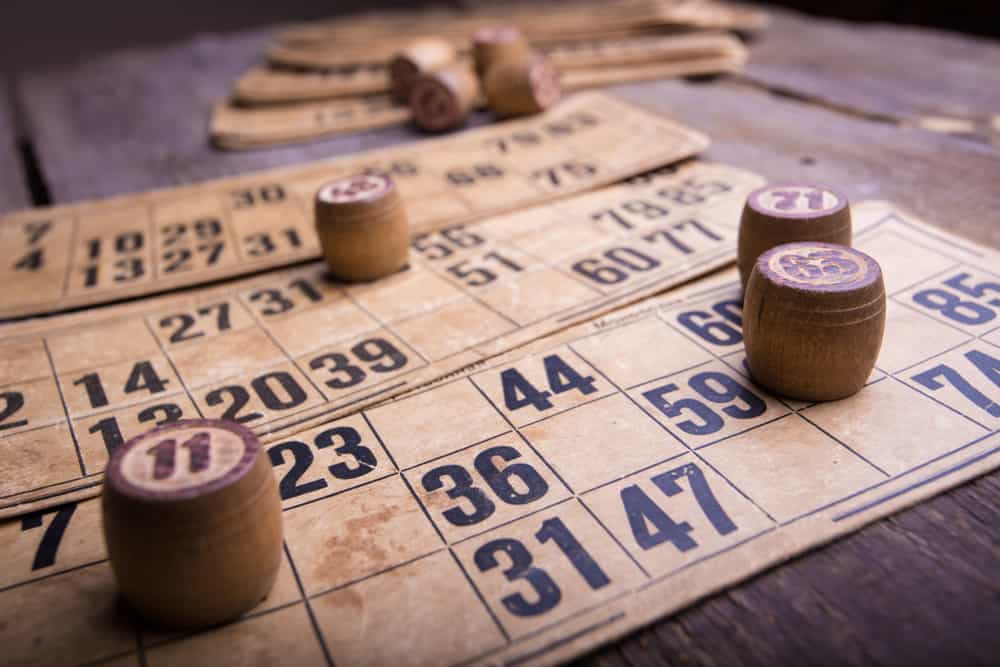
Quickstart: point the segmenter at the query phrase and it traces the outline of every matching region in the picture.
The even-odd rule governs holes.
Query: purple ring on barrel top
[[[789,219],[807,218],[821,216],[828,216],[839,212],[848,205],[847,197],[840,191],[831,187],[800,183],[779,183],[766,185],[751,192],[748,198],[748,205],[760,214]],[[828,192],[838,199],[837,204],[831,208],[817,211],[788,212],[765,207],[759,200],[760,196],[769,191],[781,188],[810,188],[816,190]]]
[[[120,493],[136,499],[150,501],[177,501],[186,500],[198,495],[210,493],[226,486],[246,475],[252,468],[260,447],[258,437],[251,431],[235,421],[216,419],[183,419],[158,426],[129,440],[115,451],[110,458],[105,473],[105,484],[110,486]],[[122,469],[122,462],[128,452],[149,439],[158,438],[172,431],[199,428],[226,430],[236,435],[243,441],[244,451],[240,459],[234,467],[221,476],[204,484],[181,489],[157,490],[137,486],[126,478]]]
[[[381,174],[356,174],[347,176],[325,183],[317,192],[317,198],[325,203],[334,204],[342,204],[374,200],[388,193],[393,187],[393,182],[389,177]],[[336,188],[356,182],[366,182],[375,181],[375,187],[359,190],[357,194],[351,193],[343,194],[333,192]]]
[[[875,259],[858,249],[837,244],[821,242],[794,242],[776,246],[763,253],[757,260],[756,265],[757,270],[772,283],[815,292],[844,292],[866,287],[881,279],[881,267]],[[812,275],[799,280],[785,272],[781,273],[772,268],[772,259],[776,256],[784,256],[797,259],[796,263],[788,263],[792,267],[806,271],[820,271],[816,278],[826,278],[826,282],[814,280]],[[836,251],[836,254],[818,254],[814,252],[806,255],[800,253],[807,249],[825,251]],[[834,282],[829,280],[838,274],[845,276],[845,280]],[[850,260],[856,270],[852,272],[843,260]],[[797,260],[811,260],[804,263]]]

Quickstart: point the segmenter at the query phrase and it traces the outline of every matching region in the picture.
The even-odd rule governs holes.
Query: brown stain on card
[[[341,528],[324,542],[324,554],[320,570],[325,571],[335,571],[346,563],[366,563],[365,571],[380,570],[390,562],[391,554],[377,542],[383,535],[389,522],[398,515],[406,512],[406,508],[397,504],[383,506],[379,509],[344,521]]]

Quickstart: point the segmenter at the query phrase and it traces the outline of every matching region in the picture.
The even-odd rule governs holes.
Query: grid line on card
[[[490,304],[481,298],[474,290],[470,290],[469,287],[460,281],[456,281],[453,276],[447,275],[443,275],[435,269],[435,272],[438,276],[443,278],[451,284],[461,290],[464,295],[515,327],[515,330],[521,327],[519,323],[507,315],[495,308]],[[506,332],[497,338],[507,334],[511,332]],[[447,356],[454,356],[456,353]],[[486,341],[481,341],[479,344]]]
[[[443,552],[448,550],[443,546],[382,569],[318,591],[308,595],[308,599],[312,600],[322,597],[334,592],[345,589],[363,582],[371,580]]]
[[[691,371],[697,368],[713,362],[715,360],[707,360],[676,370],[664,375],[659,376],[628,386],[623,386],[623,391],[631,391],[643,385],[652,383],[664,380],[674,375],[677,375]],[[638,322],[643,320],[635,320]]]
[[[614,397],[616,393],[613,393],[602,396],[598,396],[565,408],[548,413],[532,421],[524,423],[518,428],[523,429],[536,424],[546,421],[551,418],[590,404],[599,402],[606,399]]]
[[[583,355],[571,346],[567,345],[574,354],[587,363],[621,394],[665,432],[672,436],[704,465],[718,475],[735,491],[760,511],[770,520],[776,523],[774,517],[748,495],[738,486],[700,454],[698,449],[690,446],[653,416],[633,397],[629,393],[624,391]]]
[[[48,343],[47,339],[42,339],[43,346],[47,359],[60,399],[67,427],[69,429],[80,470],[80,476],[84,476],[86,472],[82,454],[72,421],[62,386],[62,383],[57,372]]]
[[[601,308],[611,302],[627,298],[652,286],[657,283],[672,279],[678,276],[693,270],[698,270],[702,267],[730,253],[731,249],[727,248],[701,259],[691,264],[686,263],[676,270],[663,275],[659,275],[645,282],[640,282],[628,290],[607,296],[601,301],[559,318],[557,322],[564,322]]]
[[[31,584],[33,584],[97,565],[108,562],[108,558],[103,558],[80,564],[54,572],[10,584],[0,588],[0,593],[2,593]]]
[[[59,424],[63,419],[57,419],[57,421],[49,423],[45,423],[28,428],[23,428],[13,431],[9,434],[4,434],[4,437],[16,435],[21,435],[34,432],[43,429]],[[52,485],[47,485],[45,486],[33,487],[36,491]],[[5,496],[0,496],[0,498],[7,497]],[[17,494],[8,494],[12,496]],[[56,485],[62,482],[57,482]]]
[[[600,521],[595,512],[585,503],[579,495],[574,498],[580,506],[586,511],[605,532],[612,541],[626,554],[629,559],[647,579],[651,576],[644,566],[638,560],[625,546],[612,531],[609,530],[602,521]],[[634,475],[638,473],[630,473]]]
[[[449,546],[453,547],[483,536],[500,528],[505,527],[522,520],[571,502],[575,496],[570,495],[569,497],[559,499],[525,513],[497,524],[496,525],[471,534],[466,535],[449,543]]]
[[[976,420],[957,409],[945,403],[923,391],[913,386],[897,376],[918,365],[924,364],[946,354],[956,348],[950,348],[944,351],[933,354],[906,368],[892,373],[882,370],[885,374],[884,378],[880,378],[866,386],[873,384],[886,378],[890,378],[900,383],[904,386],[924,396],[941,405],[957,415],[990,432],[990,429]],[[721,356],[708,346],[688,335],[678,327],[670,320],[658,313],[658,317],[668,326],[675,331],[680,333],[700,347],[725,363],[725,358]],[[895,475],[890,475],[872,463],[843,443],[839,443],[854,453],[858,456],[858,457],[884,474],[888,476],[888,481],[899,478],[899,474]],[[733,290],[736,284],[728,285],[719,286],[712,290],[706,292],[704,296],[709,297],[713,292],[720,295]],[[960,332],[968,338],[957,347],[968,344],[970,340],[977,339],[963,330],[952,327]],[[957,448],[952,449],[947,453],[953,453],[962,449],[966,445],[962,445]],[[811,405],[806,405],[792,411],[798,413]],[[724,355],[730,358],[739,352],[735,351]],[[918,283],[924,282],[933,278],[926,278]],[[696,305],[692,302],[688,302],[684,305]],[[839,499],[833,503],[840,502],[844,499]],[[866,487],[866,491],[875,487]],[[904,306],[911,308],[909,305],[904,303]],[[952,267],[952,270],[959,267]],[[812,424],[812,420],[807,420]]]
[[[160,249],[157,237],[155,231],[156,226],[154,221],[153,208],[153,203],[147,203],[144,207],[147,239],[150,238],[150,275],[154,280],[161,278],[159,262]]]
[[[448,541],[441,530],[431,516],[429,511],[420,500],[417,493],[414,490],[409,480],[404,474],[397,472],[397,474],[400,478],[413,498],[418,504],[423,514],[435,531],[445,547],[449,547]]]
[[[626,587],[621,591],[600,601],[576,610],[562,618],[538,627],[512,640],[508,646],[497,647],[456,665],[467,665],[500,652],[508,648],[522,644],[532,639],[573,621],[580,617],[606,606],[612,604],[649,586],[653,582],[645,582],[638,586]],[[598,628],[590,628],[591,631]]]
[[[62,480],[62,481],[50,483],[27,491],[20,491],[0,496],[0,500],[20,496],[29,493],[33,493],[42,490],[63,485],[72,480]],[[31,500],[42,500],[62,495],[63,492],[57,492],[34,498]],[[74,491],[100,485],[102,481],[96,481],[92,483],[73,488]],[[90,477],[92,475],[86,475],[82,478]],[[72,479],[81,479],[78,477]]]
[[[633,471],[618,476],[614,478],[580,491],[579,496],[583,496],[641,474],[655,468],[674,460],[690,454],[690,450],[685,450],[670,456],[645,465]]]
[[[489,404],[508,424],[510,428],[532,451],[549,469],[552,473],[571,494],[575,495],[575,491],[558,472],[554,467],[521,432],[519,428],[499,408],[489,397],[475,381],[473,377],[469,375],[468,379],[478,392]]]
[[[877,483],[865,487],[829,502],[817,508],[797,515],[786,521],[783,525],[788,525],[827,510],[837,505],[865,494],[889,484],[900,480],[904,477],[945,459],[976,445],[1000,433],[1000,431],[995,431],[983,435],[958,447],[938,455],[930,459],[913,466]],[[957,466],[953,472],[962,468]]]
[[[745,428],[714,440],[692,447],[692,451],[700,451],[712,446],[745,434],[774,423],[788,417],[797,414],[797,411],[789,409],[786,413],[777,416],[760,423]]]
[[[730,369],[748,381],[753,382],[752,378],[746,365],[745,356],[742,349],[719,356],[719,360]],[[773,395],[769,395],[771,399],[779,403],[792,413],[796,413],[819,404],[817,402],[810,402],[796,406],[793,400],[782,396]],[[868,383],[865,386],[873,384],[885,378],[883,377]],[[670,326],[668,322],[661,317],[661,321]]]
[[[310,412],[309,416],[301,420],[285,423],[283,421],[279,429],[284,430],[293,428],[298,425],[316,420],[318,418],[332,413],[381,394],[399,389],[407,385],[408,380],[403,380],[396,383],[364,395],[342,403],[338,403],[330,404],[326,409],[318,411],[314,413]],[[265,422],[263,424],[273,423],[284,418],[291,417],[308,409],[303,409],[296,413],[283,415],[283,417]]]
[[[976,340],[978,338],[970,334],[966,334],[968,337],[964,340],[942,351],[907,366],[899,369],[891,373],[882,368],[876,367],[876,368],[887,375],[893,375],[902,374],[907,372],[938,357],[943,356]]]
[[[443,459],[485,443],[489,441],[513,433],[509,429],[477,441],[469,445],[465,445],[459,448],[444,454],[437,455],[431,458],[409,466],[401,470],[401,472],[407,472],[423,466]]]
[[[429,511],[406,477],[400,470],[381,436],[365,415],[365,420],[381,445],[390,457],[396,469],[396,473],[405,485],[412,498],[417,504],[426,519],[437,534],[442,544],[443,549],[447,550],[487,612],[508,644],[511,640],[509,634],[500,622],[476,585],[456,555],[444,534],[430,515]]]
[[[935,240],[953,247],[981,259],[984,255],[979,251],[971,247],[964,245],[955,239],[934,233],[931,229],[924,227],[919,227],[912,224],[906,219],[893,212],[886,215],[881,222],[895,222],[907,228],[918,232]]]
[[[966,420],[988,431],[992,431],[992,429],[944,402],[923,390],[913,386],[902,379],[895,376],[896,375],[888,374],[892,379],[906,387],[924,396]],[[936,356],[924,361],[932,361]]]
[[[887,298],[892,298],[894,299],[905,292],[912,290],[924,283],[935,279],[945,274],[960,268],[966,264],[960,261],[954,261],[954,263],[943,269],[928,276],[925,276],[907,285],[887,294]],[[903,239],[909,242],[909,239]],[[949,257],[948,259],[953,259]]]
[[[268,327],[264,325],[253,310],[247,306],[239,299],[235,299],[239,306],[245,310],[249,315],[257,328],[261,330],[267,337],[286,358],[286,362],[291,364],[295,369],[299,371],[313,389],[317,392],[318,396],[325,400],[326,396],[325,392],[319,387],[309,373],[308,373],[300,366],[297,358],[293,357]]]
[[[796,408],[792,406],[780,397],[772,397],[791,411],[790,413],[798,416],[859,459],[886,477],[892,477],[885,470],[821,427],[801,413],[805,409],[817,404],[815,402]],[[713,356],[718,361],[730,368],[733,368],[727,359],[742,353],[738,349],[720,356],[716,351],[687,335],[676,326],[661,313],[657,313],[655,317],[669,328],[690,340]],[[788,415],[786,414],[719,439],[699,446],[693,449],[700,450],[709,446],[774,422]],[[718,288],[718,292],[729,291],[733,287],[728,285]],[[866,385],[874,384],[884,378],[880,378]]]
[[[157,230],[157,226],[155,212],[155,204],[151,202],[146,205],[147,215],[149,221],[150,235],[150,247],[153,260],[158,260],[162,254],[163,250]],[[152,266],[154,270],[153,275],[154,279],[160,278],[158,262]]]
[[[915,307],[907,301],[899,298],[898,296],[892,296],[891,298],[893,302],[913,312],[929,317],[937,323],[941,324],[961,333],[966,335],[970,335],[967,331],[949,322],[928,315],[922,310]]]
[[[395,337],[406,345],[409,350],[413,352],[423,361],[424,365],[432,363],[422,352],[410,343],[393,328],[391,324],[372,312],[367,308],[351,294],[349,290],[341,290],[346,298],[354,305],[369,316],[383,328],[393,334]],[[425,314],[433,313],[436,309],[434,309]]]
[[[553,641],[540,648],[518,656],[506,660],[504,664],[511,667],[523,664],[574,641],[590,633],[614,623],[626,617],[625,612],[619,612],[609,617],[570,634]]]
[[[449,547],[448,552],[468,583],[501,634],[506,644],[510,645],[512,639],[507,631],[479,589],[475,584],[466,569],[452,549]]]
[[[934,247],[914,239],[907,235],[899,233],[898,230],[889,227],[878,233],[872,233],[869,229],[857,239],[869,242],[881,237],[894,239],[915,246],[931,253],[935,256],[941,258],[951,261],[952,265],[948,268],[940,270],[913,283],[910,287],[930,279],[955,268],[965,264],[965,261],[957,258]],[[912,228],[917,232],[922,232],[923,230]]]
[[[827,430],[805,415],[800,412],[796,411],[795,415],[806,422],[845,449],[887,478],[891,477],[892,475],[856,450],[832,434]]]
[[[651,580],[634,588],[631,592],[637,592],[651,588],[663,583],[677,575],[704,562],[721,556],[763,536],[774,532],[780,529],[781,525],[775,525],[763,529],[738,541],[709,553],[655,577]]]
[[[279,612],[302,604],[302,599],[296,599],[289,602],[263,609],[259,611],[250,611],[230,622],[235,625],[238,625],[250,620],[267,616],[273,613]],[[164,637],[143,643],[143,650],[158,648],[163,646],[177,643],[198,635],[199,631],[187,631],[179,636],[168,637]]]
[[[285,554],[289,562],[290,568],[294,577],[301,601],[304,603],[312,629],[322,651],[325,660],[328,667],[333,667],[334,663],[323,635],[317,621],[308,596],[305,591],[293,557],[290,550],[287,545],[287,542],[283,541],[282,546]]]
[[[214,193],[212,199],[213,203],[218,206],[220,213],[220,222],[223,226],[232,246],[233,250],[234,263],[238,265],[245,261],[240,245],[235,223],[232,218],[232,213],[223,201],[219,201],[220,193]]]
[[[219,297],[228,300],[237,301],[243,313],[249,312],[251,320],[263,331],[288,361],[305,376],[306,380],[316,389],[327,405],[313,405],[294,410],[285,411],[257,422],[255,430],[265,433],[273,432],[274,428],[292,428],[298,424],[315,419],[319,419],[332,412],[343,410],[359,402],[377,398],[380,394],[388,393],[405,386],[405,382],[388,385],[377,391],[365,393],[365,387],[357,390],[358,398],[349,401],[343,400],[356,393],[348,391],[340,396],[341,402],[333,403],[327,400],[323,389],[319,387],[311,374],[303,370],[302,360],[292,357],[261,317],[240,298],[238,287],[234,287]],[[146,320],[145,325],[157,340],[161,352],[181,383],[185,394],[200,415],[203,407],[196,399],[190,383],[178,372],[178,368],[170,354],[153,330],[149,320],[153,313],[137,314]],[[421,351],[413,347],[380,317],[374,316],[350,294],[339,288],[338,293],[344,296],[395,335],[413,356],[426,359]],[[458,289],[457,293],[467,296],[508,321],[513,322],[510,318],[490,306],[473,294],[471,290],[463,286]],[[545,315],[525,325],[520,325],[522,329],[537,323],[552,319],[558,312],[571,311],[579,306],[570,306],[565,309]],[[512,332],[508,331],[478,342],[474,345],[479,346],[503,339]],[[477,352],[474,346],[446,356],[441,362],[464,353]],[[598,297],[599,304],[608,303],[593,287],[588,285],[587,289]],[[433,264],[427,263],[425,269],[435,276],[440,272]],[[312,308],[323,307],[321,305],[299,304],[300,313]],[[225,233],[234,233],[231,219]],[[301,419],[294,418],[301,413],[311,415]],[[159,240],[154,229],[152,233],[158,244]],[[553,267],[547,262],[539,262],[544,266]],[[242,376],[233,374],[232,379],[236,380]],[[116,409],[120,406],[112,406],[109,410]],[[70,429],[77,428],[70,422]]]
[[[147,317],[144,316],[140,318],[154,340],[157,344],[159,350],[175,375],[178,379],[185,394],[190,401],[199,417],[204,418],[203,414],[200,407],[186,381],[177,368],[172,358],[165,348],[162,342],[156,334],[149,322]]]
[[[874,507],[890,501],[908,492],[937,480],[992,456],[1000,451],[1000,444],[998,446],[969,458],[939,472],[912,483],[902,488],[834,516],[831,520],[838,522],[856,515]],[[995,434],[991,433],[968,445],[974,444]],[[955,453],[949,451],[949,455]]]
[[[288,511],[309,505],[362,488],[391,477],[398,473],[395,471],[388,471],[387,473],[378,477],[359,483],[355,485],[302,501],[297,504],[290,505],[283,507],[282,512]],[[373,471],[376,468],[368,468]]]
[[[396,473],[400,473],[401,469],[391,451],[386,445],[383,439],[370,420],[365,410],[360,412],[361,415],[366,424],[371,431],[382,448],[386,453]]]
[[[62,297],[67,296],[69,292],[71,279],[75,265],[75,250],[78,237],[79,216],[74,214],[71,218],[71,223],[70,242],[67,252],[69,256],[66,263],[66,267],[63,279]]]

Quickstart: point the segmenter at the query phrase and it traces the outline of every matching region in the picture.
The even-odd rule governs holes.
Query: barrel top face
[[[241,478],[252,466],[259,449],[257,438],[248,430],[236,423],[220,420],[180,420],[154,429],[131,440],[116,451],[108,465],[108,481],[117,491],[136,497],[151,500],[184,500],[219,489]]]
[[[774,283],[810,291],[829,292],[849,291],[869,286],[880,278],[881,270],[876,261],[866,254],[855,249],[834,244],[802,242],[780,245],[766,252],[758,259],[757,267],[760,272]]]
[[[839,211],[847,206],[847,198],[838,192],[829,188],[798,184],[786,185],[770,185],[752,192],[748,200],[750,206],[763,215],[780,218],[810,218],[830,215]]]
[[[544,58],[537,58],[532,60],[529,66],[529,79],[537,101],[540,107],[546,108],[557,102],[561,94],[561,90],[558,72],[554,66]]]
[[[419,126],[430,129],[442,129],[451,126],[460,114],[459,103],[454,92],[449,89],[444,83],[432,77],[426,77],[420,79],[415,85],[411,94],[410,106]]]
[[[334,204],[343,204],[376,200],[388,193],[393,187],[391,180],[387,176],[374,174],[362,174],[348,177],[331,182],[321,187],[317,194],[317,199],[323,203]]]
[[[520,30],[512,26],[486,26],[475,31],[473,38],[474,42],[481,43],[502,43],[518,41],[522,38]]]

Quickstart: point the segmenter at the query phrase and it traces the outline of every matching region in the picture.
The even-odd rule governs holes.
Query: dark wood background
[[[928,221],[994,247],[1000,247],[1000,149],[988,129],[953,137],[912,127],[919,118],[932,115],[975,119],[981,128],[1000,110],[1000,43],[916,28],[843,23],[777,10],[773,27],[753,43],[750,65],[742,76],[705,82],[667,81],[618,87],[615,93],[661,110],[709,134],[714,142],[706,157],[753,169],[773,179],[807,179],[839,186],[853,198],[888,198],[903,204]],[[783,565],[580,659],[583,665],[994,665],[1000,661],[1000,475],[995,472]],[[53,56],[42,69],[20,68],[8,80],[11,95],[0,98],[0,211],[48,201],[65,202],[226,175],[396,143],[416,136],[409,128],[393,128],[267,151],[222,154],[207,144],[208,111],[246,67],[259,61],[270,31],[260,28],[219,35],[204,30],[251,25],[250,17],[226,15],[227,25],[206,23],[196,36],[103,55]],[[83,29],[82,8],[70,8],[50,22],[75,21]],[[14,9],[35,16],[45,4],[16,1]],[[115,43],[125,46],[147,39],[132,31]],[[279,10],[290,12],[311,3],[288,0]],[[98,50],[84,34],[75,48]],[[156,22],[160,10],[143,7],[147,21]],[[22,45],[28,55],[45,43]],[[212,3],[198,2],[198,8],[213,13]]]
[[[334,14],[379,7],[406,7],[430,3],[457,6],[474,0],[285,0],[279,2],[251,2],[231,0],[171,0],[167,2],[136,2],[132,0],[92,0],[88,2],[68,2],[64,0],[4,0],[0,14],[0,73],[13,73],[71,62],[111,50],[168,43],[202,32],[225,32],[267,26],[280,22],[320,19]],[[1000,3],[977,0],[837,0],[772,0],[772,4],[782,5],[816,15],[861,20],[923,25],[984,35],[1000,36]]]

